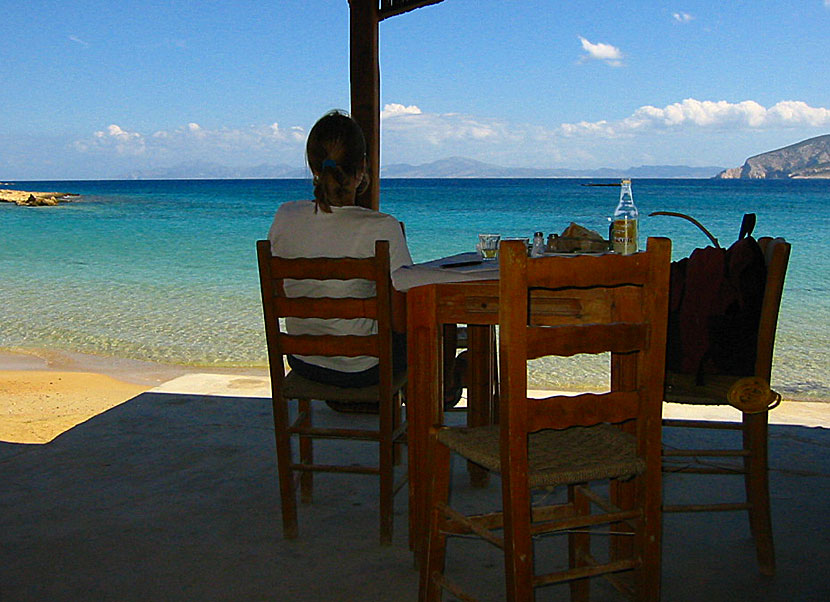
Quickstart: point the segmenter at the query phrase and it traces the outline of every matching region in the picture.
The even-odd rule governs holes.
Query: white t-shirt
[[[388,240],[390,245],[390,268],[393,273],[402,266],[413,264],[399,221],[392,216],[358,206],[332,207],[332,213],[314,212],[314,201],[294,201],[282,204],[276,214],[268,235],[273,255],[287,258],[306,257],[369,257],[374,255],[376,240]],[[333,281],[306,280],[285,280],[284,287],[288,297],[349,297],[362,298],[372,296],[375,292],[374,283],[366,280]],[[376,321],[367,319],[304,319],[288,318],[286,322],[287,331],[292,334],[308,334],[365,335],[376,331]],[[343,372],[360,372],[377,364],[377,358],[365,356],[349,357],[297,356],[308,363]]]

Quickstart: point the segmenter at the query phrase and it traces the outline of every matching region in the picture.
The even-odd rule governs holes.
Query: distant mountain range
[[[715,176],[720,179],[830,179],[830,133],[805,140],[789,146],[748,158],[742,167],[727,169]]]
[[[799,142],[789,146],[750,157],[742,167],[727,169],[715,166],[695,167],[672,165],[647,165],[622,169],[613,168],[581,169],[506,167],[463,157],[452,157],[417,165],[398,163],[381,167],[381,178],[619,178],[623,177],[644,178],[781,179],[830,178],[830,133]],[[282,164],[263,164],[251,167],[230,167],[208,162],[187,162],[172,167],[138,170],[122,175],[121,179],[230,179],[309,178],[308,168]]]
[[[381,178],[618,178],[622,177],[643,178],[710,178],[722,171],[724,167],[652,166],[642,166],[625,169],[606,168],[579,170],[570,169],[506,167],[462,157],[452,157],[418,165],[391,164],[381,168]],[[230,167],[207,162],[190,162],[167,168],[137,170],[122,175],[120,179],[228,179],[309,178],[309,173],[306,167],[298,168],[283,164],[274,165],[264,164],[253,167]]]
[[[407,164],[391,164],[381,168],[381,176],[385,178],[618,178],[622,177],[643,178],[710,178],[723,169],[715,166],[699,167],[657,165],[633,167],[625,169],[609,168],[587,169],[582,170],[555,168],[537,168],[507,167],[486,163],[464,157],[452,157],[415,166]]]

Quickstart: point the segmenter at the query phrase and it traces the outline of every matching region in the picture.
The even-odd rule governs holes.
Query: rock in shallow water
[[[61,201],[67,201],[78,194],[56,192],[35,192],[5,189],[0,189],[0,202],[12,202],[22,206],[52,206],[57,205]]]

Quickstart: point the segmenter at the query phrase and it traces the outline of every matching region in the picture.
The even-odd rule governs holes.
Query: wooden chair
[[[767,270],[756,349],[757,353],[753,380],[733,375],[705,375],[704,384],[697,384],[694,376],[671,373],[666,374],[665,400],[674,403],[705,405],[724,405],[731,404],[743,409],[741,422],[664,419],[663,426],[705,429],[725,429],[742,431],[741,449],[664,449],[663,472],[676,472],[733,475],[744,475],[746,499],[741,503],[665,504],[663,512],[686,512],[747,510],[752,534],[755,542],[760,571],[767,576],[775,573],[775,562],[769,499],[767,448],[768,418],[768,406],[777,396],[769,387],[777,321],[791,246],[782,238],[773,239],[765,237],[758,240],[766,260]],[[677,458],[742,458],[742,465],[720,466],[707,462],[677,463]]]
[[[376,241],[374,258],[310,258],[287,259],[272,256],[269,240],[258,240],[257,251],[269,361],[284,537],[297,538],[296,478],[298,474],[302,501],[311,502],[314,471],[378,475],[380,483],[380,542],[390,544],[393,528],[393,497],[406,481],[394,484],[394,464],[398,463],[399,451],[396,446],[404,441],[406,425],[401,416],[402,393],[406,382],[406,373],[393,375],[392,356],[392,315],[388,241]],[[363,388],[342,388],[310,381],[293,372],[285,373],[285,354],[328,356],[376,356],[379,360],[379,385]],[[312,400],[320,400],[359,403],[375,403],[379,405],[379,429],[315,427],[312,423]],[[376,296],[364,299],[338,298],[289,298],[284,294],[283,279],[303,279],[334,280],[365,279],[375,282]],[[312,443],[315,438],[377,441],[379,448],[379,459],[375,466],[314,465]],[[369,336],[291,336],[282,329],[280,320],[287,317],[306,318],[369,318],[377,321],[377,333]],[[289,420],[289,400],[298,399],[297,417],[293,422]],[[299,440],[299,459],[294,458],[291,439],[296,435]]]
[[[466,428],[439,426],[432,428],[429,449],[432,473],[428,536],[421,564],[420,601],[440,600],[443,588],[463,599],[472,599],[444,574],[447,534],[475,534],[503,549],[508,601],[532,601],[535,587],[569,581],[572,599],[588,599],[590,576],[606,575],[615,586],[642,600],[660,599],[661,511],[660,429],[671,241],[650,238],[647,252],[626,256],[528,258],[522,241],[503,241],[500,248],[499,347],[501,370],[500,425]],[[552,355],[568,356],[611,351],[609,393],[527,398],[527,360]],[[451,451],[502,475],[502,512],[466,516],[449,506],[449,483]],[[544,533],[568,534],[569,568],[545,574],[535,575],[533,539]],[[531,490],[566,486],[567,503],[532,506]],[[580,304],[579,318],[569,320],[555,311],[544,312],[546,294]],[[607,559],[592,554],[588,529],[610,524],[603,541],[611,540]],[[611,481],[610,500],[588,485],[595,481]],[[633,584],[619,574],[633,570]]]

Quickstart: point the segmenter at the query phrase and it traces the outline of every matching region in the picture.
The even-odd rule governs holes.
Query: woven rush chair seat
[[[781,396],[770,388],[768,383],[764,378],[726,375],[706,375],[700,384],[697,378],[691,375],[671,372],[667,372],[665,382],[665,401],[680,404],[718,406],[727,403],[743,412],[750,413],[768,412],[781,402]]]
[[[722,405],[730,388],[740,377],[723,375],[707,375],[703,384],[697,384],[695,375],[667,372],[665,382],[665,401],[701,405]]]
[[[732,386],[743,377],[728,375],[705,375],[703,383],[698,384],[695,375],[667,372],[665,380],[665,401],[699,405],[723,405]]]
[[[528,481],[531,488],[549,487],[602,479],[628,479],[644,472],[646,463],[637,455],[636,438],[611,425],[603,424],[592,427],[573,427],[561,430],[547,429],[528,436]],[[500,428],[495,426],[440,429],[436,434],[439,441],[460,455],[496,473],[501,473],[501,460],[499,444]]]

